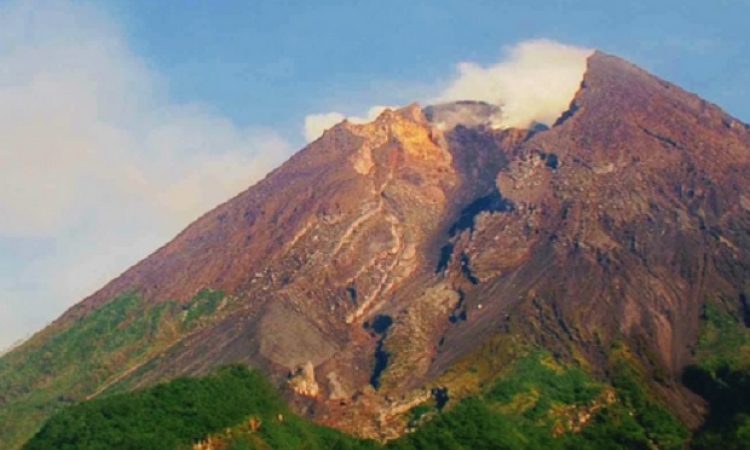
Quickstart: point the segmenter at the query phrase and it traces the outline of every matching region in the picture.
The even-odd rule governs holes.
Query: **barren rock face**
[[[480,281],[467,295],[467,305],[483,303],[483,311],[447,334],[446,343],[488,335],[506,317],[510,327],[521,327],[537,341],[562,353],[583,351],[595,362],[611,342],[621,339],[630,344],[648,367],[668,370],[677,381],[697,338],[700,309],[707,299],[720,299],[740,309],[739,299],[750,275],[750,217],[742,206],[742,195],[750,186],[750,135],[746,126],[709,104],[618,59],[599,53],[592,56],[581,88],[568,111],[551,130],[536,135],[519,148],[513,161],[497,175],[498,190],[514,206],[511,212],[485,217],[474,232],[459,237],[453,251],[462,251],[474,277]],[[673,404],[684,417],[689,416],[692,406],[672,397]],[[447,366],[456,355],[449,350],[435,362],[438,367]]]
[[[598,54],[590,59],[588,72],[567,117],[559,125],[524,144],[518,159],[498,175],[498,186],[505,196],[519,208],[520,220],[533,228],[534,246],[553,253],[558,270],[580,268],[588,274],[572,277],[563,286],[550,284],[545,295],[566,323],[577,324],[579,339],[596,327],[626,336],[641,335],[649,341],[665,366],[676,374],[687,361],[689,346],[694,342],[699,309],[707,296],[737,299],[748,276],[747,230],[748,216],[741,208],[741,196],[750,181],[750,158],[748,129],[715,107],[614,57]],[[598,280],[589,288],[581,282],[586,279]]]
[[[626,342],[649,370],[666,370],[671,378],[657,387],[687,421],[697,418],[694,402],[681,391],[679,375],[697,338],[700,309],[708,298],[720,298],[740,309],[739,297],[750,275],[750,130],[717,108],[616,58],[598,52],[589,59],[588,70],[569,111],[549,130],[496,130],[483,121],[439,126],[434,118],[454,119],[456,110],[428,109],[429,121],[417,105],[385,113],[368,125],[338,124],[256,185],[199,219],[168,244],[68,312],[54,326],[69,327],[122,292],[138,291],[152,303],[187,300],[206,287],[226,293],[232,306],[208,326],[186,336],[154,360],[122,378],[135,387],[182,374],[199,374],[224,363],[241,361],[259,367],[296,393],[291,398],[318,420],[358,434],[387,438],[403,431],[396,417],[429,395],[429,384],[487,339],[502,333],[518,335],[567,357],[582,355],[595,370],[604,368],[607,350],[614,341]]]

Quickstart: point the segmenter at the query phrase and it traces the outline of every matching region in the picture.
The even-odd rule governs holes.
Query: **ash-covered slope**
[[[571,107],[550,130],[496,130],[481,120],[453,128],[430,122],[417,105],[385,113],[368,125],[341,123],[256,185],[198,220],[171,242],[65,314],[60,320],[0,361],[0,435],[21,443],[51,411],[70,401],[149,384],[178,375],[201,374],[224,363],[244,362],[262,369],[290,389],[290,400],[317,420],[364,436],[387,437],[403,432],[405,412],[431,396],[431,388],[443,386],[457,392],[455,372],[487,342],[502,334],[547,348],[605,378],[612,345],[625,345],[653,382],[653,389],[685,420],[694,425],[700,419],[700,402],[680,387],[679,377],[698,338],[700,310],[707,300],[718,299],[741,313],[750,275],[750,137],[748,127],[709,104],[614,57],[595,52]],[[45,354],[71,355],[45,365]],[[447,109],[452,120],[460,115],[459,105]],[[75,371],[85,360],[86,374]]]

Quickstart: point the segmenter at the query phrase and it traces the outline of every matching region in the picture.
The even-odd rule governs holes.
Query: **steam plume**
[[[533,40],[522,42],[506,50],[506,57],[497,64],[484,67],[472,62],[463,62],[458,65],[458,75],[434,100],[440,103],[463,100],[476,100],[502,107],[502,119],[492,125],[499,127],[527,127],[535,122],[551,125],[554,121],[568,106],[580,85],[586,66],[586,60],[592,50],[562,44],[551,40]]]

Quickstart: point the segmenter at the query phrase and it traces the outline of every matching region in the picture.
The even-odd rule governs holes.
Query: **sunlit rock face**
[[[296,407],[319,421],[366,437],[392,437],[404,431],[406,411],[427,398],[445,372],[494,336],[510,334],[550,349],[563,358],[576,358],[604,375],[606,352],[614,342],[624,342],[647,369],[668,374],[667,380],[654,386],[684,420],[696,420],[698,407],[680,388],[679,375],[697,338],[702,303],[711,296],[735,305],[750,276],[750,130],[714,106],[615,57],[597,53],[589,58],[582,85],[552,127],[497,128],[504,121],[502,108],[476,101],[388,110],[368,124],[339,123],[254,186],[199,219],[168,244],[68,312],[47,334],[70,327],[123,292],[139,291],[151,305],[170,300],[185,302],[207,287],[227,294],[226,305],[197,331],[177,337],[177,344],[117,380],[135,388],[180,375],[199,374],[229,362],[244,362],[264,370],[289,391]]]

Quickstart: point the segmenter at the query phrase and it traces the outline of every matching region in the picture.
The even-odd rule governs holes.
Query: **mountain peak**
[[[63,361],[55,368],[81,398],[95,396],[113,386],[128,390],[177,376],[199,374],[226,363],[239,362],[261,368],[279,384],[297,392],[296,405],[321,422],[364,435],[382,438],[402,434],[407,424],[406,412],[435,394],[450,391],[452,400],[480,391],[480,385],[499,374],[501,365],[485,371],[484,353],[511,355],[517,348],[495,348],[498,342],[520,342],[549,350],[606,378],[612,348],[626,348],[642,373],[661,377],[650,386],[690,425],[698,423],[701,405],[680,386],[680,371],[693,360],[691,350],[699,337],[701,312],[708,299],[720,299],[740,312],[750,274],[750,180],[750,134],[745,126],[715,106],[616,57],[598,51],[591,56],[579,90],[554,127],[533,130],[495,129],[492,122],[502,109],[479,101],[386,110],[370,123],[341,122],[260,182],[197,220],[172,241],[101,289],[27,344],[7,355],[7,373],[59,353],[57,337],[80,326],[112,333],[128,329],[128,320],[116,326],[87,326],[90,317],[145,317],[144,310],[162,314],[148,333],[133,334],[126,346],[109,334],[110,351],[100,355],[95,339],[83,346],[79,357],[91,366],[80,375]],[[3,401],[28,411],[27,386],[18,384]],[[39,386],[53,378],[43,366],[35,372]],[[0,374],[0,382],[19,383],[19,377]],[[196,310],[207,313],[186,325]],[[482,369],[466,375],[477,359]],[[62,389],[49,398],[66,398]]]
[[[746,131],[746,127],[716,106],[685,90],[656,76],[621,58],[597,50],[588,58],[581,88],[573,100],[571,108],[582,107],[596,108],[597,113],[604,113],[609,109],[609,115],[625,113],[644,116],[641,120],[646,119],[645,115],[654,122],[678,123],[680,118],[685,118],[689,115],[697,116],[702,127],[721,126],[734,131]],[[680,117],[673,120],[662,115],[669,112],[677,113]],[[693,123],[687,122],[682,125],[688,127]]]

